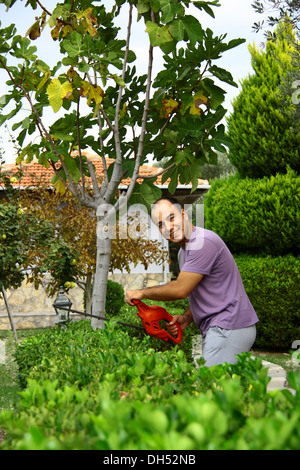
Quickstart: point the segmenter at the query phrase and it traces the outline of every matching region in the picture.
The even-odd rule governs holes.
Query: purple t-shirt
[[[258,322],[258,318],[254,309],[245,291],[239,271],[232,255],[223,240],[214,232],[195,226],[190,238],[184,248],[180,248],[178,255],[180,270],[186,272],[191,272],[205,275],[189,296],[189,302],[193,315],[193,319],[201,331],[203,336],[205,336],[209,327],[214,326],[218,326],[225,329],[238,329],[251,326]]]

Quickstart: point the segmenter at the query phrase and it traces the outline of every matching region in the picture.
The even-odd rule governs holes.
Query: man
[[[240,274],[233,257],[225,244],[218,235],[211,231],[195,226],[191,223],[185,210],[181,208],[177,200],[173,198],[161,198],[152,206],[151,217],[165,238],[180,245],[180,249],[178,254],[180,271],[177,279],[163,285],[137,290],[126,291],[125,301],[131,306],[133,299],[147,299],[161,301],[168,301],[189,298],[189,306],[183,315],[176,315],[167,327],[172,335],[176,336],[177,329],[174,323],[178,322],[182,330],[194,321],[201,331],[203,339],[203,356],[207,367],[225,362],[232,363],[237,362],[236,355],[250,350],[255,340],[257,316],[245,291]]]

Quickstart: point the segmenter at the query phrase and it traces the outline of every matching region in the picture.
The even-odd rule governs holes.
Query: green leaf
[[[22,104],[20,103],[18,103],[16,107],[16,108],[11,111],[6,115],[0,114],[0,126],[7,120],[8,120],[15,116],[22,107]]]
[[[74,137],[72,135],[66,134],[62,132],[54,132],[52,135],[53,139],[54,138],[68,142],[70,142],[74,141]]]
[[[175,40],[180,41],[184,39],[184,32],[185,30],[184,25],[181,19],[176,19],[170,23],[169,28],[170,33]]]
[[[38,70],[44,73],[46,73],[50,72],[50,68],[49,67],[46,63],[41,60],[37,60],[36,65]]]
[[[204,32],[198,20],[194,17],[190,15],[186,15],[181,20],[185,30],[188,36],[192,43],[196,43],[197,42],[202,41]]]
[[[168,180],[166,179],[170,178],[170,182],[168,186],[168,191],[172,194],[174,193],[177,187],[178,181],[178,175],[179,173],[178,166],[175,165],[162,175],[162,184],[163,184]]]
[[[230,41],[229,42],[226,46],[226,49],[224,50],[228,50],[234,48],[243,43],[246,42],[246,39],[242,38],[237,38],[239,39],[234,39]]]
[[[220,124],[218,127],[211,130],[211,135],[212,139],[210,141],[211,146],[215,148],[217,150],[221,152],[225,152],[228,150],[223,146],[225,145],[226,147],[230,147],[232,143],[231,139],[225,135],[225,128],[223,124]]]
[[[178,171],[177,171],[172,175],[171,180],[168,186],[168,190],[170,194],[174,194],[178,184]]]
[[[75,31],[71,34],[71,38],[67,40],[67,39],[62,42],[62,46],[65,51],[67,52],[70,57],[77,57],[83,54],[84,50],[83,41],[83,36]]]
[[[163,7],[162,8],[162,14],[161,21],[164,23],[168,23],[174,19],[175,13],[174,8],[172,7],[176,6],[171,4],[171,3],[169,3]]]
[[[209,68],[209,72],[210,72],[216,77],[222,81],[228,83],[233,86],[238,87],[238,86],[233,80],[233,78],[230,72],[226,70],[215,65],[214,65]]]
[[[115,79],[116,84],[124,88],[125,87],[125,83],[123,79],[122,78],[115,74],[113,76],[114,81]]]
[[[26,117],[22,122],[22,128],[24,129],[28,129],[30,125],[30,121],[29,117]]]
[[[140,15],[149,11],[150,7],[149,0],[139,0],[137,5],[136,5],[138,13]]]
[[[217,109],[224,101],[225,97],[225,91],[221,88],[216,85],[215,84],[210,78],[205,78],[202,83],[204,86],[207,92],[211,98],[211,104],[213,109]]]
[[[0,98],[0,107],[2,108],[6,106],[12,97],[9,97],[9,95],[2,95]]]
[[[162,15],[161,19],[162,23],[170,23],[174,18],[177,14],[182,15],[184,11],[183,5],[179,4],[174,4],[168,1],[165,5],[161,6]]]
[[[196,189],[197,191],[198,183],[198,176],[194,176],[193,178],[192,176],[192,186],[191,193],[193,193]]]
[[[38,57],[34,54],[37,50],[36,46],[31,46],[29,47],[31,41],[27,38],[26,38],[19,36],[14,36],[12,47],[14,51],[14,56],[18,58],[21,58],[33,61]],[[19,44],[19,47],[16,46]]]
[[[212,9],[209,5],[220,6],[220,4],[218,0],[213,0],[215,1],[207,1],[209,2],[203,1],[199,1],[193,2],[194,6],[201,10],[205,10],[211,17],[216,18]]]
[[[201,118],[197,115],[187,114],[183,116],[182,116],[180,120],[179,127],[181,135],[185,136],[189,136],[194,138],[197,139],[201,139],[201,137],[203,137],[205,130],[202,128],[201,123]]]
[[[207,116],[205,123],[207,127],[207,129],[212,129],[222,120],[226,113],[226,109],[224,109],[220,104],[214,113],[209,113]]]
[[[76,183],[78,182],[81,176],[80,170],[78,164],[77,159],[74,158],[69,155],[66,155],[64,159],[64,161],[70,174],[72,178],[75,182]]]
[[[132,195],[130,199],[130,204],[141,204],[145,206],[149,212],[153,203],[161,196],[161,191],[158,187],[153,184],[152,180],[146,180],[142,184],[136,183]]]
[[[195,158],[193,153],[192,153],[190,149],[185,149],[181,150],[178,150],[175,155],[175,163],[176,165],[180,165],[189,164],[194,161]]]
[[[290,384],[292,388],[296,390],[298,393],[300,390],[300,372],[289,372],[287,376],[289,384]]]
[[[146,25],[146,31],[148,32],[149,36],[150,42],[153,47],[158,46],[160,47],[164,45],[169,42],[173,41],[173,39],[169,32],[169,30],[167,26],[159,27],[157,24],[147,20]]]

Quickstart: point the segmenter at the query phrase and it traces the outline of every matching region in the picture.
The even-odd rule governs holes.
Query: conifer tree
[[[237,169],[242,177],[259,178],[286,172],[287,165],[299,173],[300,163],[300,133],[294,130],[292,124],[292,113],[288,113],[282,109],[282,97],[280,91],[280,85],[284,79],[287,72],[292,69],[291,53],[294,47],[291,37],[295,40],[293,31],[280,24],[276,32],[276,40],[266,42],[266,50],[259,50],[255,44],[249,45],[254,73],[246,78],[241,82],[242,87],[240,93],[233,102],[233,110],[228,119],[228,134],[233,143],[229,156],[230,161]],[[287,106],[293,107],[292,99]]]

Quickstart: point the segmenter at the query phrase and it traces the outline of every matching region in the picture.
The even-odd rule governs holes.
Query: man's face
[[[186,213],[183,211],[179,205],[174,205],[169,201],[163,200],[154,205],[152,212],[152,218],[154,222],[158,227],[163,237],[172,242],[179,243],[186,239],[186,231],[188,220]]]

